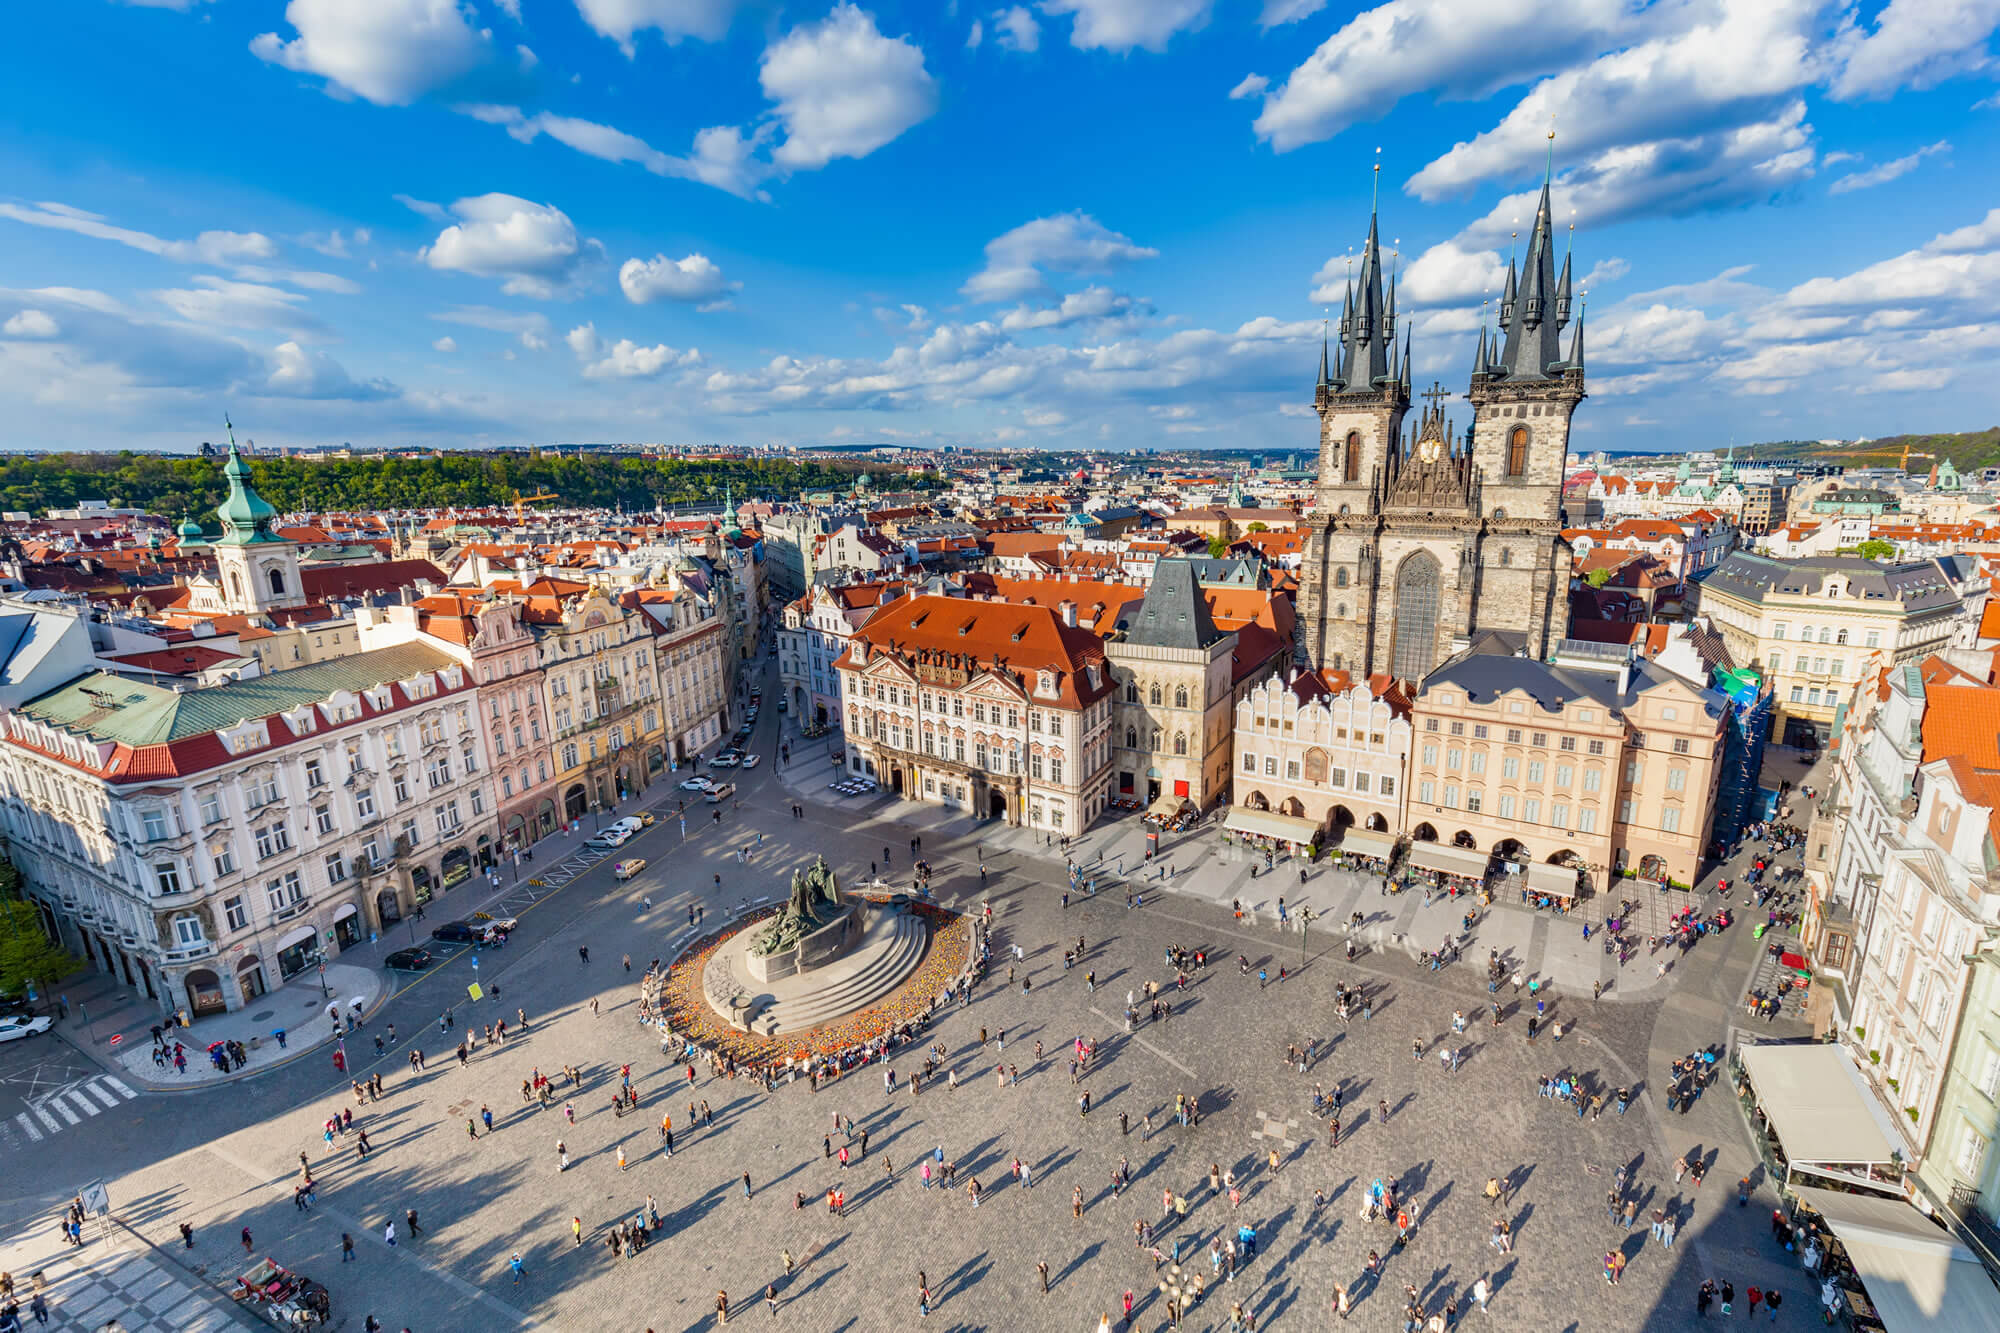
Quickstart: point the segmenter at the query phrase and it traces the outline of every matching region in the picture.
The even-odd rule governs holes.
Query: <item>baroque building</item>
[[[1559,336],[1572,319],[1571,264],[1567,254],[1557,275],[1547,181],[1519,270],[1510,262],[1496,333],[1481,329],[1468,395],[1474,416],[1462,436],[1443,413],[1444,390],[1434,386],[1416,424],[1405,421],[1412,407],[1409,334],[1398,352],[1394,279],[1385,285],[1376,218],[1372,217],[1357,276],[1350,283],[1339,325],[1339,353],[1323,348],[1314,404],[1322,425],[1319,467],[1302,580],[1302,648],[1311,662],[1360,677],[1385,672],[1400,680],[1418,681],[1465,643],[1495,635],[1508,649],[1544,659],[1563,635],[1569,554],[1562,537],[1561,490],[1571,415],[1584,396],[1583,329],[1579,313],[1566,357]]]

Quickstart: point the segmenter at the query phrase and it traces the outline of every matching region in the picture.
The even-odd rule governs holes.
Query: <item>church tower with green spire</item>
[[[230,490],[217,512],[223,532],[211,544],[219,569],[223,601],[233,614],[251,614],[303,605],[306,601],[302,585],[298,544],[276,531],[277,511],[257,493],[251,483],[251,469],[232,440],[224,474]]]

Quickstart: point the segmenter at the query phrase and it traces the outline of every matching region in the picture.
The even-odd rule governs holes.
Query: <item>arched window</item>
[[[1139,688],[1136,682],[1127,682],[1125,689],[1125,702],[1138,703],[1140,698]]]
[[[1336,571],[1335,580],[1335,586],[1341,588],[1349,587],[1349,573],[1347,569],[1343,567]]]
[[[1136,749],[1138,744],[1138,736],[1135,728],[1128,727],[1125,736],[1125,743],[1127,748]]]
[[[1429,673],[1435,661],[1437,624],[1440,594],[1440,568],[1436,558],[1427,551],[1420,550],[1405,559],[1398,570],[1392,606],[1395,629],[1392,646],[1391,668],[1396,678],[1408,680],[1420,679]]]
[[[1503,548],[1500,554],[1500,563],[1503,567],[1510,566],[1512,562],[1512,554],[1511,549]]]
[[[271,592],[275,595],[284,596],[286,592],[284,576],[282,568],[273,566],[268,572],[268,580]]]
[[[1360,464],[1361,438],[1358,431],[1350,431],[1345,439],[1344,458],[1344,480],[1351,482],[1359,480]]]
[[[1519,476],[1525,474],[1529,436],[1528,428],[1523,425],[1516,425],[1509,434],[1506,471],[1509,476]]]
[[[1162,742],[1162,731],[1158,728],[1153,728],[1151,735],[1151,751],[1157,753],[1161,746]]]
[[[1183,685],[1177,687],[1175,693],[1175,707],[1180,708],[1188,708],[1189,698],[1188,689]]]
[[[239,601],[243,599],[244,587],[240,574],[232,571],[230,575],[230,586],[234,597]]]
[[[1174,754],[1184,756],[1187,752],[1187,735],[1183,732],[1177,732],[1174,741]]]
[[[1845,645],[1848,641],[1848,630],[1843,628],[1837,631],[1835,642],[1840,645]]]
[[[1161,685],[1157,682],[1151,683],[1149,696],[1151,705],[1160,705],[1163,701],[1163,694]]]

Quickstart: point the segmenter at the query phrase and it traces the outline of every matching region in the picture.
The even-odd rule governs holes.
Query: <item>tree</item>
[[[1876,539],[1862,541],[1856,549],[1856,554],[1865,559],[1872,560],[1891,559],[1895,554],[1895,547],[1888,541]]]
[[[1218,535],[1210,538],[1207,545],[1208,555],[1212,558],[1220,559],[1225,557],[1229,549],[1229,543],[1223,536]]]
[[[0,861],[0,995],[23,994],[31,983],[45,991],[82,967],[83,962],[49,939],[38,910],[19,896],[20,875],[10,862]]]
[[[1609,582],[1611,571],[1600,568],[1589,571],[1585,576],[1587,584],[1594,589],[1601,589]]]
[[[1268,531],[1268,525],[1260,521],[1254,521],[1248,525],[1248,531],[1254,533]]]

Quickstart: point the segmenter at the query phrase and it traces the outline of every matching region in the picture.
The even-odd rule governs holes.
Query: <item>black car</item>
[[[410,971],[420,971],[430,966],[434,959],[432,953],[422,949],[406,949],[393,952],[384,960],[384,966],[391,970]]]
[[[478,945],[488,942],[490,932],[485,926],[466,921],[453,921],[435,928],[431,933],[433,939],[445,943]]]

